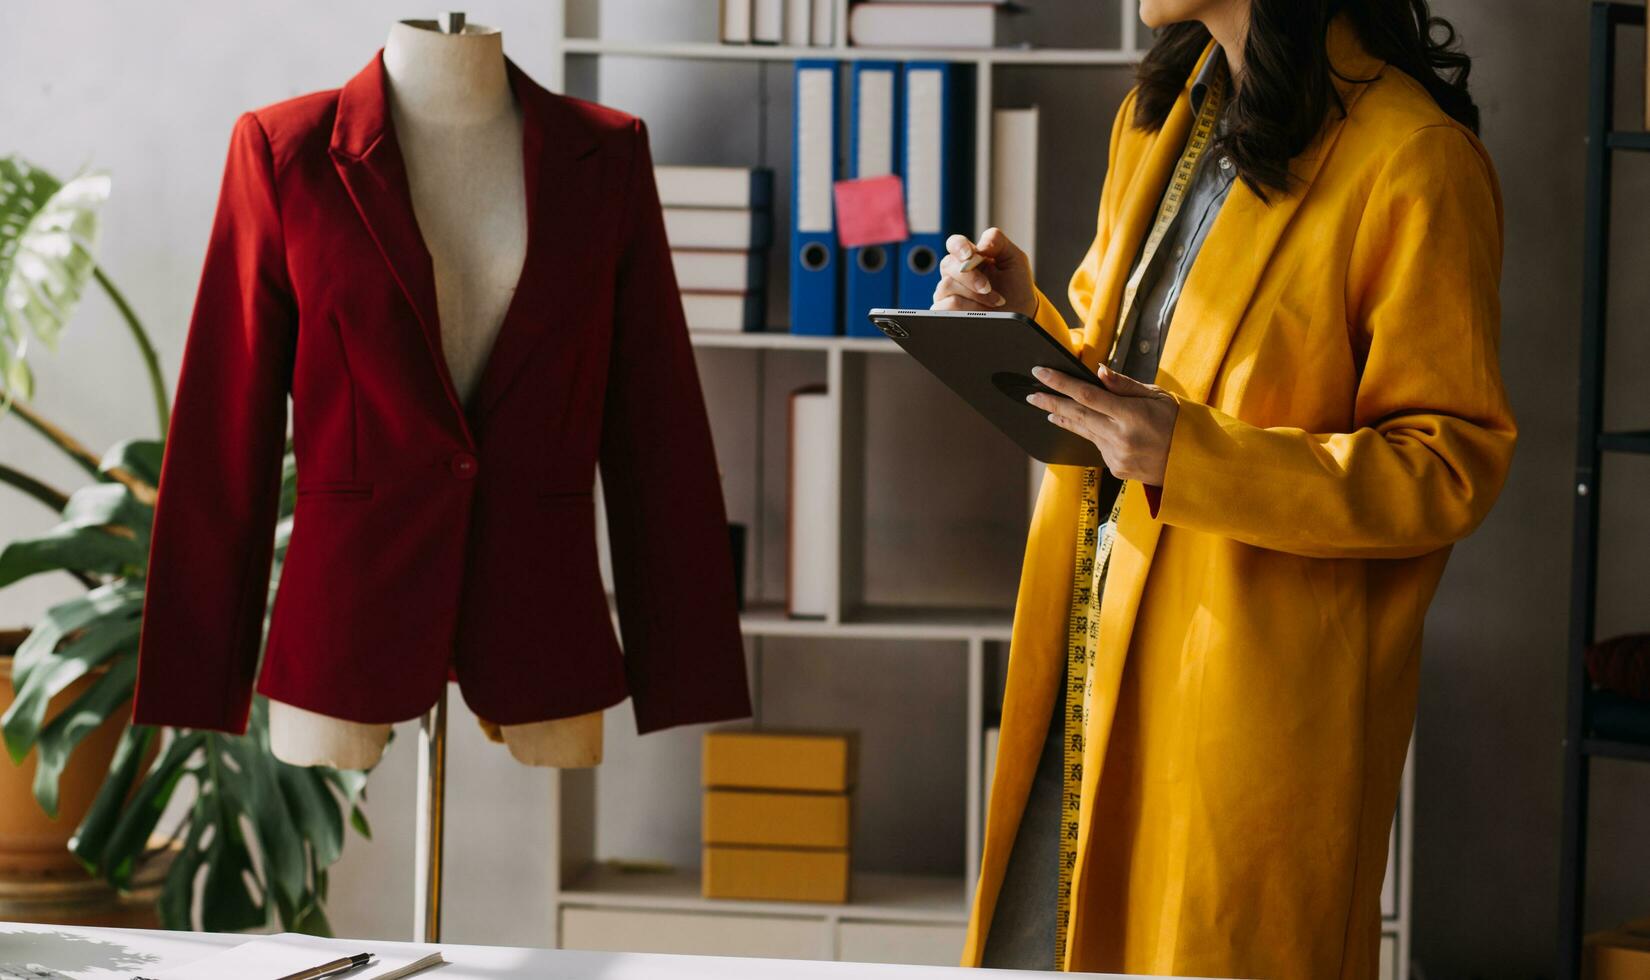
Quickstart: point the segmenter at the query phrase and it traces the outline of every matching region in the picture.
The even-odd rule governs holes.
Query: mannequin
[[[434,21],[403,21],[392,26],[383,55],[393,129],[406,167],[414,214],[432,260],[443,351],[458,396],[469,401],[515,290],[526,252],[527,231],[521,113],[510,89],[499,30],[471,23],[455,33],[443,33]],[[392,726],[337,719],[271,699],[269,720],[272,751],[290,764],[360,769],[374,765],[381,756]],[[527,765],[572,768],[598,765],[602,754],[602,711],[519,725],[481,724],[491,739],[504,741],[515,760]]]

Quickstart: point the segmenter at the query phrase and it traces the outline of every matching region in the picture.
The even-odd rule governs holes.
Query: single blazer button
[[[453,474],[460,479],[471,479],[476,475],[478,468],[478,462],[472,454],[465,452],[459,452],[452,456],[450,462],[450,468]]]

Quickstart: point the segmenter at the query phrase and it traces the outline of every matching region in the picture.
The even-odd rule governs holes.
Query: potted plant
[[[366,773],[285,765],[269,752],[266,703],[257,698],[244,736],[130,725],[149,538],[163,447],[158,439],[129,439],[99,456],[29,406],[35,384],[26,359],[33,341],[52,348],[86,288],[95,281],[113,303],[135,342],[148,376],[160,433],[167,431],[169,403],[154,348],[134,311],[93,259],[100,207],[110,191],[107,176],[88,172],[64,183],[15,157],[0,158],[0,418],[9,413],[68,456],[87,475],[87,484],[69,494],[0,460],[0,492],[23,496],[59,513],[59,523],[44,534],[0,547],[0,590],[30,575],[68,574],[86,591],[49,609],[10,655],[11,699],[0,718],[0,734],[13,764],[33,761],[32,799],[0,799],[0,807],[31,806],[72,828],[65,847],[88,872],[125,891],[146,863],[162,852],[170,859],[157,903],[160,920],[168,928],[232,931],[262,926],[275,916],[283,929],[326,934],[327,872],[343,849],[346,821],[365,837],[371,834],[360,804]],[[104,774],[79,814],[63,812],[63,773],[83,757]],[[288,452],[271,590],[276,586],[291,524],[296,469]],[[195,795],[176,825],[155,834],[169,803],[183,788]]]

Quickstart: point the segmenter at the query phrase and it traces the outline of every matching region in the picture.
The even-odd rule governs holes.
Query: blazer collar
[[[521,276],[467,411],[453,384],[443,350],[432,262],[413,209],[404,158],[394,134],[381,48],[369,63],[340,89],[329,149],[337,171],[397,283],[414,310],[428,352],[463,439],[474,445],[477,436],[472,430],[507,385],[525,355],[544,332],[548,319],[533,312],[546,309],[552,295],[569,284],[577,257],[559,243],[566,237],[548,234],[554,226],[581,227],[593,195],[579,191],[588,181],[582,161],[597,147],[595,134],[563,99],[544,90],[506,57],[507,74],[523,118],[524,185],[528,241]]]
[[[369,158],[379,151],[400,153],[393,143],[392,125],[388,102],[388,82],[383,63],[383,49],[379,49],[370,62],[341,88],[329,148],[333,155],[359,159]],[[505,57],[506,71],[514,94],[523,111],[525,130],[542,132],[546,128],[556,129],[559,139],[550,150],[576,157],[594,147],[594,134],[559,99],[537,84],[510,59]],[[381,146],[389,136],[389,145]]]

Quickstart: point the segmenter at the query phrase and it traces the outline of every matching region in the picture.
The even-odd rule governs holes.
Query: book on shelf
[[[761,330],[765,303],[761,292],[721,292],[684,290],[680,294],[687,326],[690,330],[705,332],[740,332]]]
[[[752,39],[753,0],[720,0],[720,22],[719,35],[722,42],[732,44],[750,44]]]
[[[830,46],[834,44],[835,22],[835,4],[846,0],[809,0],[812,12],[812,22],[810,32],[810,46]]]
[[[813,21],[812,0],[784,0],[785,4],[783,15],[783,42],[789,46],[806,46],[810,44]],[[819,0],[828,7],[828,0]]]
[[[654,168],[661,204],[666,207],[733,208],[762,209],[770,207],[772,199],[772,170],[765,168],[659,165]]]
[[[1029,268],[1037,268],[1034,261],[1037,231],[1037,213],[1039,109],[1035,106],[1023,108],[1004,108],[994,110],[989,224],[999,227],[1026,254]]]
[[[1013,46],[1025,42],[1025,14],[1016,7],[992,2],[936,2],[932,0],[878,0],[856,4],[850,11],[848,26],[849,44],[861,47],[941,48],[982,49]]]
[[[783,39],[784,31],[784,19],[786,0],[753,0],[751,42],[756,44],[779,45]]]
[[[681,290],[721,292],[761,290],[765,282],[766,255],[763,251],[745,250],[672,249],[672,260],[678,286]]]
[[[694,208],[666,206],[663,210],[667,239],[673,248],[694,249],[722,249],[745,250],[766,248],[770,241],[771,225],[767,210],[740,208]]]
[[[828,391],[822,386],[808,386],[792,392],[789,408],[788,513],[787,614],[792,617],[822,619],[828,615],[833,570],[834,528],[832,509],[834,410]]]
[[[720,41],[727,44],[783,44],[791,46],[831,46],[834,32],[834,13],[833,0],[720,0]]]

